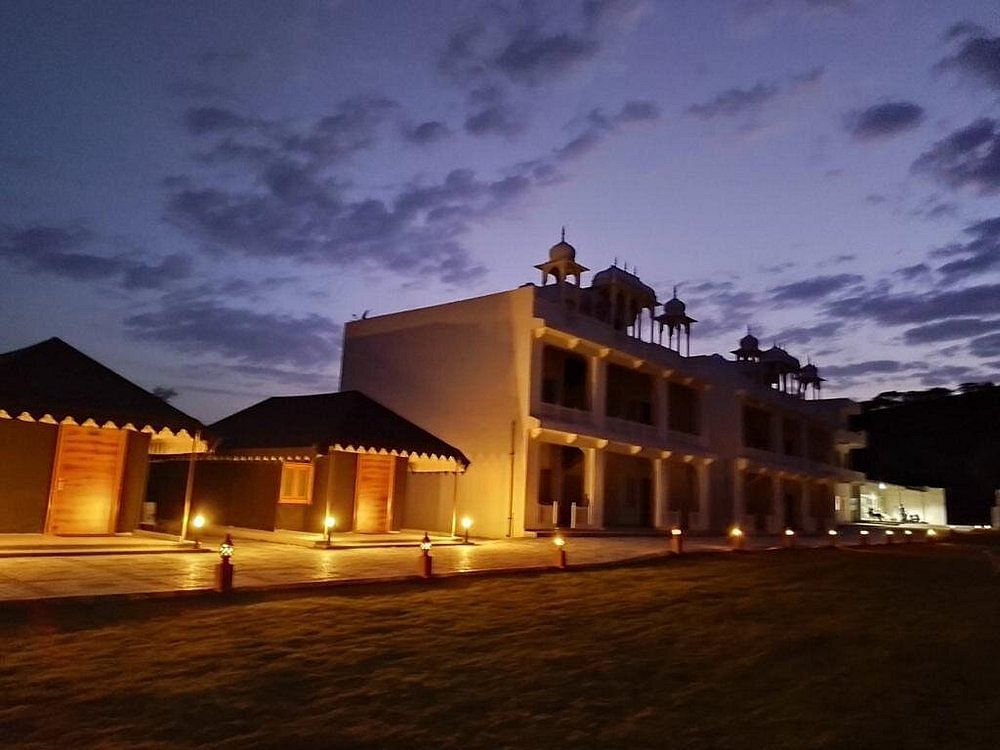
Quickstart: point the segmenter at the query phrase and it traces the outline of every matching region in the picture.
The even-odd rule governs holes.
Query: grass
[[[459,580],[294,598],[201,603],[170,602],[41,610],[0,627],[0,733],[7,747],[262,748],[489,748],[554,747],[577,748],[995,748],[1000,712],[1000,587],[982,550],[964,545],[897,545],[891,549],[790,551],[764,554],[697,556],[631,568],[501,579]]]

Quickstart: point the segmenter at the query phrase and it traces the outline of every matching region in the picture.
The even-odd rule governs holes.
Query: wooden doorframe
[[[121,496],[124,482],[125,466],[125,460],[127,456],[127,433],[122,430],[114,429],[118,439],[116,462],[117,467],[111,507],[107,524],[108,531],[96,535],[112,534],[116,533],[117,521],[121,507]],[[62,458],[63,438],[67,428],[94,429],[102,430],[107,428],[93,427],[85,427],[81,425],[67,425],[59,424],[57,432],[57,436],[53,459],[53,465],[43,533],[51,534],[52,510],[57,491]]]
[[[359,487],[362,475],[361,464],[362,459],[384,459],[390,462],[387,491],[385,530],[379,533],[386,533],[392,530],[392,518],[395,483],[396,458],[390,455],[386,456],[375,454],[358,453],[355,468],[355,479],[352,518],[352,530],[357,529]]]

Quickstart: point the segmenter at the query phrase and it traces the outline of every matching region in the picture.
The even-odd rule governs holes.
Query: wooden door
[[[354,530],[363,533],[384,533],[390,531],[395,459],[391,456],[385,456],[358,454],[355,494],[355,511]]]
[[[46,534],[103,534],[114,533],[118,510],[127,434],[123,430],[60,425],[46,526]]]

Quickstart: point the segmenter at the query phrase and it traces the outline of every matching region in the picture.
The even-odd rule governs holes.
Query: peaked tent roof
[[[344,391],[335,393],[269,398],[221,420],[210,426],[209,430],[220,442],[220,450],[294,447],[315,445],[322,450],[334,445],[362,449],[451,458],[464,465],[470,463],[461,451],[358,391]]]
[[[0,354],[0,409],[15,418],[26,412],[36,420],[48,415],[60,422],[68,417],[79,423],[92,419],[99,424],[111,422],[120,428],[130,423],[140,430],[147,426],[157,431],[166,428],[174,432],[185,430],[192,434],[203,427],[201,423],[61,340],[54,337],[27,347]]]

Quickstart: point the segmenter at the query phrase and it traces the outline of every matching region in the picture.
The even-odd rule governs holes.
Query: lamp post
[[[795,531],[787,527],[784,531],[783,541],[783,545],[786,549],[790,549],[795,547]]]
[[[197,514],[192,521],[192,524],[195,530],[194,533],[194,548],[199,549],[201,545],[200,540],[200,533],[205,524],[205,519],[203,515]]]
[[[893,542],[894,531],[890,529],[885,529],[885,544],[892,544]]]
[[[827,533],[829,538],[829,547],[836,547],[838,534],[837,530],[833,529],[829,529]]]
[[[869,542],[869,536],[870,532],[865,529],[859,530],[859,544],[862,546],[868,546]]]
[[[216,572],[216,590],[222,593],[230,593],[233,588],[234,567],[232,563],[232,557],[234,550],[234,545],[230,534],[227,534],[219,549],[220,560]]]
[[[676,554],[682,554],[684,545],[683,540],[683,531],[679,528],[673,528],[671,531],[671,551]]]
[[[567,557],[565,548],[566,540],[560,535],[556,535],[553,539],[553,543],[556,548],[556,566],[560,569],[567,569]]]
[[[324,521],[325,539],[326,548],[330,550],[332,542],[332,535],[333,531],[336,527],[337,522],[335,517],[331,516],[327,516]]]
[[[464,532],[463,544],[469,544],[469,531],[473,523],[472,518],[468,516],[464,516],[461,520],[461,524]]]
[[[912,539],[913,532],[907,528],[903,533],[904,535],[904,543],[911,543]]]
[[[738,551],[744,549],[745,536],[744,532],[738,527],[733,527],[729,533],[729,540],[731,549]]]
[[[432,574],[432,559],[430,552],[432,545],[431,541],[426,531],[420,544],[421,554],[418,563],[418,572],[421,577],[427,579],[431,578]]]

